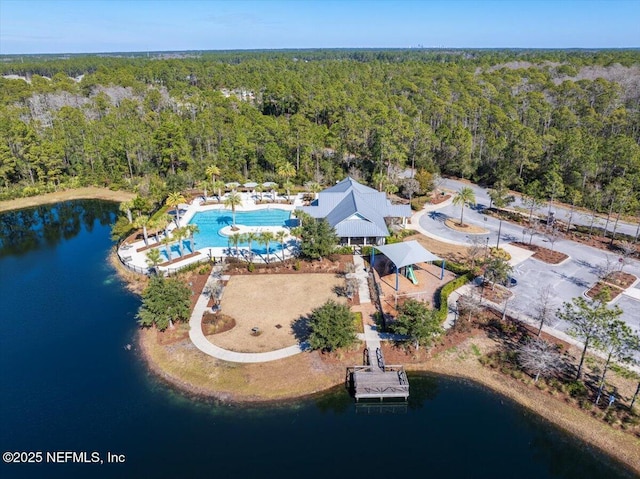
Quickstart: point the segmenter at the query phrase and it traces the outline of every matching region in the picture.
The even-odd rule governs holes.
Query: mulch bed
[[[496,285],[495,288],[490,284],[486,284],[484,288],[482,288],[482,298],[486,299],[492,302],[497,304],[501,303],[505,300],[513,296],[512,292],[499,285]]]
[[[206,312],[203,314],[202,325],[203,332],[205,335],[218,334],[230,330],[236,326],[236,322],[234,318],[230,316],[222,314],[217,314],[210,312]]]
[[[608,289],[610,298],[612,300],[619,296],[623,291],[629,287],[636,281],[637,277],[634,275],[620,271],[610,273],[606,278],[599,281],[591,288],[586,293],[588,297],[593,298],[597,297],[600,293],[606,289]]]
[[[439,195],[432,195],[429,202],[430,204],[435,205],[439,204],[451,198],[451,194],[441,195],[437,194]]]
[[[179,257],[166,262],[160,264],[159,266],[168,266],[175,263],[183,260],[201,255],[201,253],[199,252],[195,252],[187,255],[179,256]]]
[[[539,260],[549,264],[559,264],[570,256],[563,253],[556,251],[543,247],[535,245],[531,245],[527,243],[518,242],[514,242],[513,245],[535,252],[532,257]]]
[[[307,261],[301,260],[288,260],[284,262],[279,261],[268,264],[253,264],[254,272],[249,271],[249,264],[245,262],[230,262],[225,270],[225,274],[233,275],[260,274],[288,274],[325,273],[342,273],[346,271],[346,265],[354,263],[351,255],[336,255],[320,260]]]

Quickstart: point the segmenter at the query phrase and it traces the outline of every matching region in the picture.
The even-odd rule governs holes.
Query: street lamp
[[[502,219],[500,219],[499,224],[499,229],[496,248],[497,250],[499,247],[499,245],[501,233]]]
[[[488,246],[490,238],[491,237],[487,237],[486,239],[485,254],[485,259],[488,255]]]

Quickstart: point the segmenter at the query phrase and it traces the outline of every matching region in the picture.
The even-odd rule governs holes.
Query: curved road
[[[488,207],[491,201],[489,197],[487,189],[469,182],[451,179],[443,179],[439,187],[457,191],[464,186],[472,188],[476,196],[477,207],[481,209]],[[635,237],[638,233],[640,225],[636,223],[623,222],[622,220],[618,222],[617,233],[623,233]],[[570,215],[570,208],[566,206],[554,203],[551,209],[557,219],[567,223]],[[587,215],[583,212],[577,210],[573,212],[572,224],[578,224],[584,226],[589,226],[591,222],[591,214]],[[542,217],[546,217],[549,210],[548,202],[545,202],[542,206],[534,210],[534,213]],[[514,194],[515,200],[510,206],[518,206],[527,209],[522,202],[521,194]],[[613,216],[608,225],[607,231],[612,232],[616,218]],[[600,227],[604,227],[606,218],[600,217],[595,226]]]

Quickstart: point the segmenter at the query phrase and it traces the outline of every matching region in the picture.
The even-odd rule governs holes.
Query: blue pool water
[[[198,224],[199,233],[194,234],[195,250],[210,247],[236,248],[231,244],[229,238],[219,233],[220,229],[232,225],[232,214],[230,210],[223,209],[198,212],[191,219],[190,224]],[[245,212],[236,212],[236,224],[248,226],[291,226],[290,211],[274,208]],[[251,246],[252,251],[257,254],[266,254],[266,245],[253,242]],[[270,254],[280,250],[282,246],[274,240],[269,247]],[[239,248],[248,247],[248,243],[240,243]]]
[[[175,259],[181,256],[179,246],[176,242],[176,244],[171,245],[170,249],[171,251],[171,259]],[[183,255],[187,255],[192,253],[191,246],[190,242],[187,240],[183,240]],[[160,250],[161,254],[164,261],[168,260],[166,249],[167,248],[161,245]]]

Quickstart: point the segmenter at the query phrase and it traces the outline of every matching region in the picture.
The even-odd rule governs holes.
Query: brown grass
[[[133,199],[135,194],[124,191],[115,191],[104,188],[92,187],[84,187],[76,189],[67,190],[24,198],[19,198],[0,202],[0,212],[21,209],[39,205],[57,203],[63,201],[78,199],[98,199],[121,202]]]
[[[229,331],[208,337],[211,342],[226,349],[241,352],[266,352],[294,345],[298,343],[291,326],[295,320],[310,313],[315,308],[322,305],[329,299],[345,303],[345,299],[337,296],[333,289],[344,285],[344,278],[333,274],[276,274],[270,275],[232,276],[225,288],[220,308],[224,314],[234,318],[236,326]],[[260,334],[255,336],[250,333],[253,327],[260,328]]]
[[[235,402],[261,402],[304,397],[318,393],[343,383],[346,365],[360,364],[362,352],[360,343],[352,350],[343,352],[338,355],[324,355],[318,352],[304,353],[278,361],[253,364],[230,363],[217,360],[197,350],[189,340],[165,346],[158,344],[153,330],[139,330],[139,347],[150,368],[160,377],[170,383],[190,393]]]

